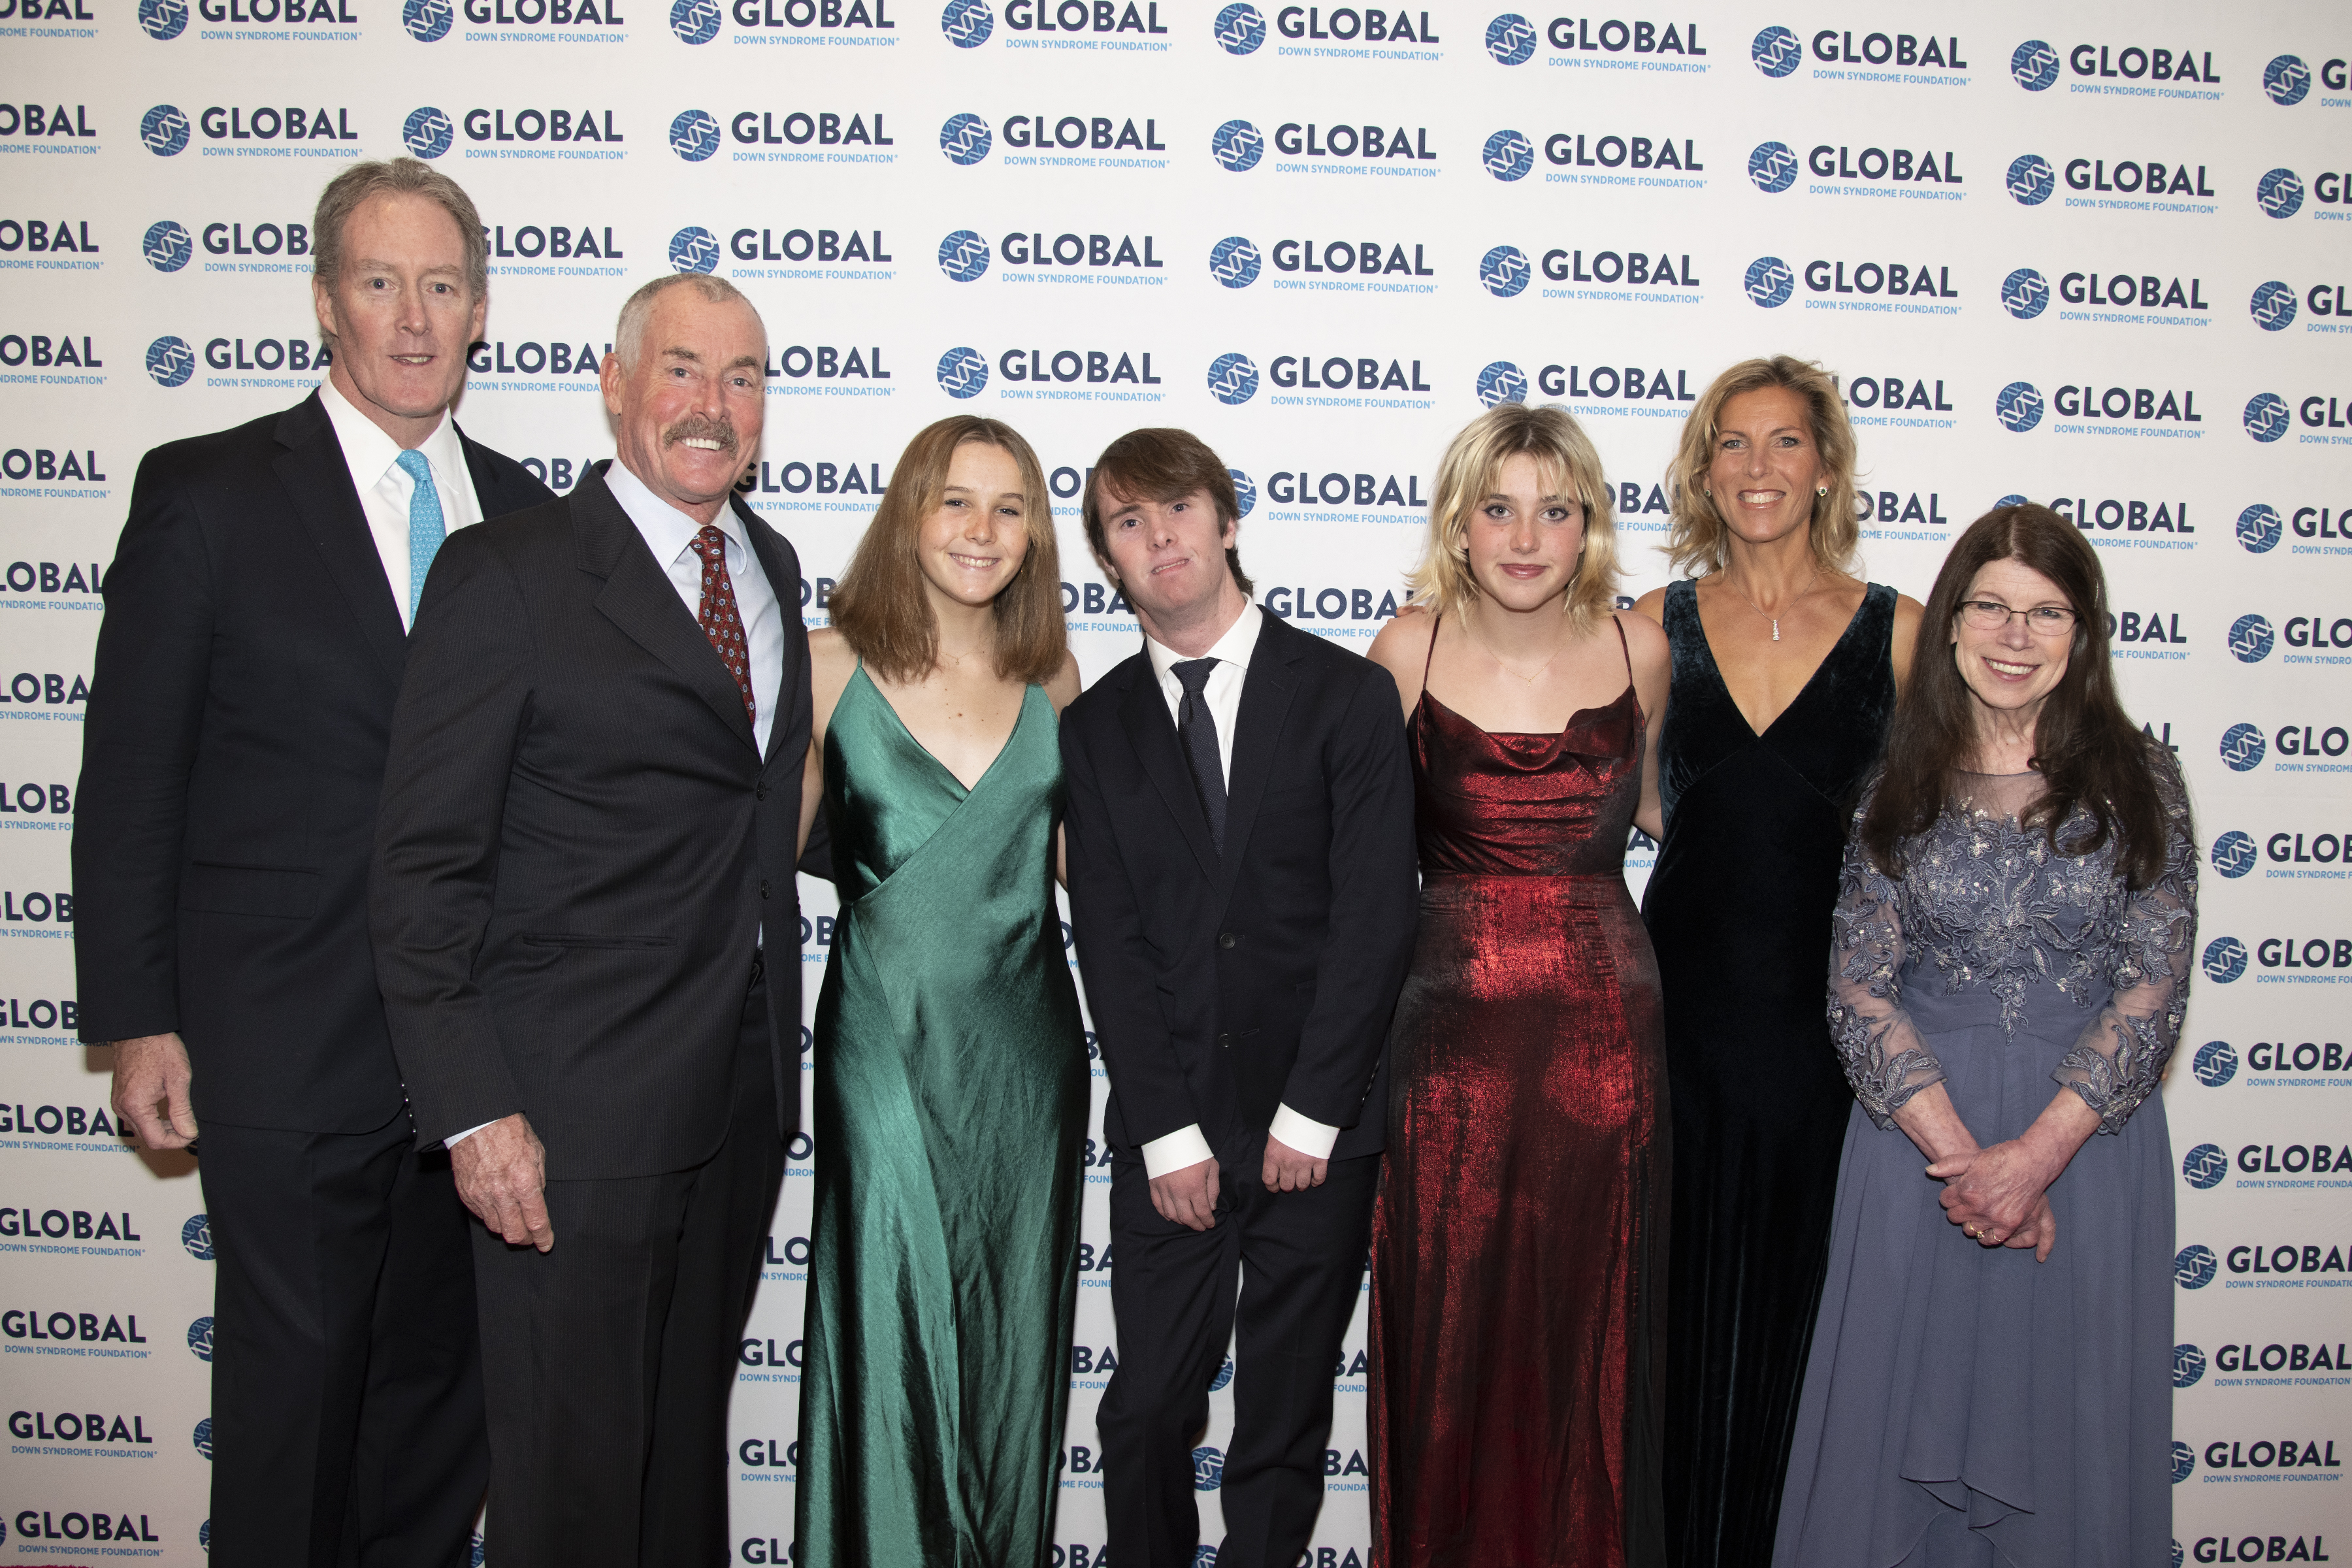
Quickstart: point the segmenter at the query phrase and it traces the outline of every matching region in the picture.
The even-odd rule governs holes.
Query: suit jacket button
[[[1221,932],[1217,938],[1219,948],[1225,950],[1232,950],[1236,944],[1236,938],[1233,932]]]
[[[759,885],[759,896],[763,900],[770,899],[770,884],[767,879],[762,879]]]
[[[1231,1043],[1231,1037],[1229,1033],[1221,1032],[1218,1037],[1218,1043],[1221,1048],[1230,1048]]]
[[[767,795],[767,788],[763,780],[755,784],[755,801],[764,801]]]

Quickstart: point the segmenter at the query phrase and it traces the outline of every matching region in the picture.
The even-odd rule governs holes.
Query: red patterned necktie
[[[749,673],[747,641],[725,563],[726,536],[716,525],[703,525],[690,545],[702,562],[698,623],[734,679],[748,713],[756,723],[756,702]]]

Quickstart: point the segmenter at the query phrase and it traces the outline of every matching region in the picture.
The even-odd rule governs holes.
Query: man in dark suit
[[[1320,1506],[1337,1353],[1359,1295],[1385,1120],[1384,1038],[1417,923],[1412,792],[1395,684],[1381,668],[1259,610],[1237,560],[1237,500],[1223,462],[1190,433],[1146,428],[1118,438],[1092,469],[1083,507],[1090,545],[1140,620],[1147,643],[1063,714],[1068,884],[1080,968],[1112,1084],[1104,1129],[1112,1152],[1112,1295],[1121,1359],[1098,1407],[1110,1553],[1128,1568],[1190,1568],[1199,1534],[1192,1448],[1207,1420],[1209,1387],[1231,1334],[1235,1349],[1234,1428],[1223,1472],[1221,1568],[1290,1568],[1307,1543]]]
[[[464,437],[448,414],[488,309],[485,251],[475,207],[448,177],[408,159],[354,166],[328,185],[315,215],[314,304],[333,358],[326,384],[290,410],[148,453],[105,589],[73,845],[81,1038],[114,1047],[114,1105],[151,1148],[189,1147],[202,1124],[201,1178],[216,1252],[211,1523],[216,1560],[248,1564],[462,1564],[488,1471],[467,1222],[445,1157],[416,1152],[368,947],[366,890],[378,798],[416,587],[444,533],[550,498],[516,463]]]
[[[601,374],[619,455],[559,500],[454,538],[432,571],[393,730],[373,898],[379,974],[421,1142],[448,1141],[460,1194],[485,1224],[474,1238],[493,1474],[488,1551],[500,1568],[711,1565],[726,1562],[725,1419],[736,1355],[799,1101],[799,974],[794,865],[811,700],[795,552],[732,495],[758,446],[764,410],[766,334],[751,303],[721,279],[681,273],[648,284],[625,305]],[[762,961],[762,932],[779,937],[779,960]]]

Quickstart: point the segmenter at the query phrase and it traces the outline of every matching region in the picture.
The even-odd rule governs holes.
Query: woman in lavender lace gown
[[[2107,658],[2105,594],[2096,556],[2074,529],[2042,507],[2012,505],[1980,518],[1953,548],[1927,605],[1912,680],[1891,722],[1886,763],[1858,811],[1833,921],[1829,1018],[1854,1093],[1832,1221],[1831,1263],[1799,1410],[1774,1557],[1784,1568],[2163,1568],[2170,1549],[2171,1159],[2158,1081],[2181,1026],[2194,934],[2197,862],[2184,787],[2172,756],[2134,729],[2117,704]]]

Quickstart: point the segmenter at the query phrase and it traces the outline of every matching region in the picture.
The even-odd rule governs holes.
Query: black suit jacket
[[[1281,1104],[1342,1131],[1333,1158],[1372,1153],[1385,1144],[1385,1034],[1412,953],[1418,910],[1412,788],[1395,682],[1381,668],[1266,613],[1244,679],[1233,741],[1223,853],[1213,845],[1167,704],[1143,652],[1120,664],[1065,710],[1060,731],[1066,774],[1068,889],[1081,973],[1112,1087],[1104,1124],[1108,1140],[1128,1152],[1196,1121],[1222,1162],[1242,1158]]]
[[[330,418],[316,394],[292,408],[229,430],[161,446],[143,458],[104,595],[72,847],[80,1037],[93,1043],[177,1031],[190,1052],[199,1121],[286,1130],[350,1132],[381,1128],[401,1110],[402,1089],[379,999],[366,925],[366,883],[391,720],[407,651],[399,613]],[[465,439],[467,464],[485,518],[545,501],[551,492],[511,460]]]
[[[768,969],[769,1023],[781,1131],[797,1125],[800,971],[794,849],[812,702],[795,552],[738,500],[733,504],[787,620],[779,700],[763,756],[734,681],[596,466],[568,498],[451,537],[429,574],[396,716],[381,815],[373,906],[379,977],[422,1143],[520,1110],[547,1146],[549,1179],[636,1177],[691,1167],[716,1152],[727,1126],[740,1021],[762,924],[779,957]]]

